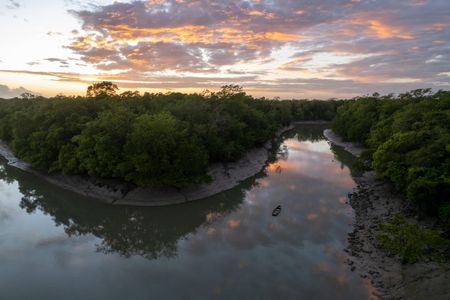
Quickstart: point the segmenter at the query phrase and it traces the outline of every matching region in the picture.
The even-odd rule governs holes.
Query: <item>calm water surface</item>
[[[108,206],[57,188],[36,177],[1,163],[0,170],[0,299],[333,299],[367,299],[370,287],[353,273],[344,262],[347,233],[352,230],[353,213],[346,201],[346,196],[355,186],[348,167],[351,157],[337,148],[332,149],[322,136],[323,126],[299,126],[287,134],[276,158],[264,171],[234,189],[205,200],[171,207],[149,208],[116,207]],[[272,210],[279,205],[283,206],[280,215],[273,217]]]

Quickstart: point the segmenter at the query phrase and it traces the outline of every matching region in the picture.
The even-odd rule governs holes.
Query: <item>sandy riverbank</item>
[[[450,299],[450,263],[439,264],[431,262],[420,262],[413,264],[403,265],[400,260],[387,254],[384,250],[380,249],[375,239],[377,225],[385,222],[396,214],[404,217],[410,222],[418,222],[413,211],[408,206],[405,198],[397,194],[388,182],[377,179],[374,172],[366,172],[363,176],[353,178],[358,185],[353,193],[349,194],[349,201],[355,212],[355,222],[353,232],[349,234],[349,244],[346,250],[349,255],[348,263],[352,271],[357,272],[363,279],[368,280],[375,289],[372,295],[372,299]],[[352,149],[352,145],[347,145],[346,149]],[[353,147],[360,148],[358,144]],[[328,139],[333,143],[333,139]]]
[[[115,181],[101,180],[87,177],[77,176],[70,176],[58,174],[45,174],[34,169],[27,163],[16,158],[6,143],[0,142],[0,154],[7,160],[9,165],[13,166],[36,175],[55,185],[60,187],[88,197],[94,198],[108,204],[119,205],[146,206],[159,206],[177,204],[202,199],[230,189],[236,186],[246,179],[258,173],[265,167],[272,149],[272,142],[268,141],[263,147],[253,149],[247,152],[242,158],[235,162],[224,164],[216,164],[210,165],[207,172],[211,176],[212,180],[210,183],[179,189],[169,187],[165,188],[143,188],[128,184]],[[294,128],[294,125],[307,124],[325,124],[328,122],[320,121],[308,121],[304,122],[297,122],[290,126],[283,128],[277,132],[275,136],[278,137],[285,132]]]

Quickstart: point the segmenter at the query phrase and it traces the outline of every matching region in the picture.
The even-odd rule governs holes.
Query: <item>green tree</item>
[[[448,208],[450,203],[450,92],[440,91],[434,94],[428,89],[422,89],[401,94],[397,97],[389,96],[365,97],[357,98],[339,107],[332,127],[340,134],[346,138],[364,143],[370,148],[367,153],[373,167],[379,175],[391,181],[399,191],[404,193],[420,214],[427,214],[439,217],[442,224],[450,224],[450,216]]]
[[[87,88],[87,97],[109,97],[114,96],[117,94],[118,86],[112,83],[113,82],[104,81],[103,82],[99,82],[93,84]]]
[[[208,160],[207,154],[198,144],[194,139],[189,137],[184,127],[172,114],[166,112],[162,112],[154,115],[144,114],[136,119],[132,127],[127,144],[125,146],[125,153],[126,159],[131,168],[125,179],[135,182],[137,185],[149,185],[156,186],[161,185],[184,186],[194,182],[201,182],[206,180],[205,172]]]

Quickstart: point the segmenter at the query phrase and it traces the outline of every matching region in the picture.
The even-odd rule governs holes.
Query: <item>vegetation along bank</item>
[[[218,93],[188,94],[177,93],[141,95],[128,91],[117,96],[114,84],[103,82],[89,87],[87,97],[28,97],[0,101],[0,139],[5,142],[3,148],[14,161],[21,160],[32,166],[33,172],[45,175],[46,179],[71,190],[115,204],[154,205],[183,202],[205,197],[232,187],[261,170],[267,160],[268,142],[294,121],[332,120],[341,101],[284,101],[257,99],[247,95],[237,86],[226,86]]]

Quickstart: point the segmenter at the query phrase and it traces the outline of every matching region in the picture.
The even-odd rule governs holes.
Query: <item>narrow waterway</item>
[[[352,158],[345,152],[329,145],[322,135],[325,125],[303,125],[285,134],[276,159],[264,171],[233,189],[208,199],[175,206],[148,208],[109,206],[58,188],[35,176],[6,165],[2,159],[0,166],[0,299],[277,299],[367,299],[370,287],[345,265],[347,234],[352,231],[353,211],[346,201],[346,196],[355,186],[348,166]],[[273,217],[272,212],[278,206],[282,206],[279,215]]]

